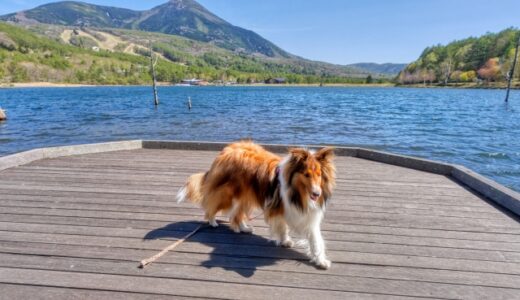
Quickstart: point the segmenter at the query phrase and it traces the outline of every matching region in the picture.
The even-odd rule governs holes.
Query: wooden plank
[[[102,205],[104,204],[128,206],[167,207],[187,207],[185,203],[178,204],[169,197],[156,197],[148,196],[130,198],[126,196],[119,196],[110,197],[103,194],[84,193],[78,194],[74,193],[68,196],[63,193],[42,193],[38,195],[9,192],[1,191],[4,198],[0,200],[8,206],[12,203],[13,205],[18,203],[22,206],[29,206],[30,203],[43,203],[50,202],[71,203],[94,204]],[[503,213],[498,210],[490,206],[472,206],[452,205],[448,207],[442,207],[432,204],[420,204],[403,202],[387,201],[382,201],[378,199],[368,198],[354,199],[350,198],[340,201],[331,201],[326,209],[329,211],[335,211],[356,209],[369,210],[392,210],[399,209],[416,210],[420,212],[428,211],[439,212],[457,212],[455,213],[470,212],[484,213],[492,216],[499,217],[503,217]],[[195,208],[195,205],[188,206]]]
[[[287,299],[315,299],[320,296],[329,299],[343,299],[347,298],[360,299],[393,299],[398,297],[390,295],[381,295],[346,292],[315,290],[300,288],[290,288],[244,284],[224,283],[212,281],[206,281],[200,284],[195,284],[191,281],[177,279],[141,277],[103,274],[40,270],[32,270],[8,268],[0,268],[0,282],[15,284],[24,284],[54,286],[58,285],[69,288],[76,288],[110,290],[125,292],[154,293],[165,295],[225,298],[232,299],[265,299],[265,295]]]
[[[464,205],[471,206],[481,206],[490,207],[490,205],[480,199],[472,197],[434,196],[430,195],[392,194],[380,192],[364,191],[348,191],[336,190],[333,196],[331,203],[342,201],[347,201],[350,199],[375,199],[382,201],[399,203],[422,204],[456,206]],[[115,189],[111,188],[107,189],[101,189],[94,187],[78,187],[62,185],[48,186],[50,185],[41,185],[28,187],[21,185],[5,185],[0,187],[0,191],[4,194],[23,194],[28,195],[49,194],[49,193],[58,194],[80,195],[84,194],[95,193],[102,196],[102,194],[114,194],[127,195],[127,197],[140,197],[149,195],[153,195],[157,197],[166,196],[174,196],[181,185],[185,182],[185,177],[183,180],[176,183],[172,182],[167,189],[168,194],[164,195],[164,189],[160,189],[161,193],[157,193],[154,189],[143,192],[135,193],[135,189],[127,190],[123,187]]]
[[[408,246],[399,246],[383,244],[354,242],[329,242],[327,244],[329,248],[328,254],[332,261],[347,263],[352,255],[366,255],[370,257],[393,257],[399,261],[406,260],[414,261],[418,264],[414,267],[429,267],[431,263],[442,265],[441,269],[468,271],[473,270],[475,264],[479,265],[480,270],[486,272],[512,274],[520,274],[520,261],[509,261],[498,251],[469,250],[461,249],[447,249],[432,247]],[[215,254],[271,258],[276,259],[282,258],[303,261],[308,260],[304,249],[284,249],[276,246],[267,239],[257,236],[229,235],[228,240],[216,240],[213,236],[199,234],[183,244],[177,251],[200,253],[211,253]],[[50,234],[13,232],[0,232],[0,241],[30,242],[71,245],[96,246],[104,246],[113,248],[146,249],[159,251],[169,245],[172,241],[162,240],[145,240],[133,238],[88,236],[80,235]],[[445,264],[453,264],[455,269],[450,265]]]
[[[199,212],[202,210],[194,206],[183,204],[178,204],[173,201],[157,201],[151,200],[145,201],[125,200],[93,199],[47,198],[42,197],[37,200],[0,200],[0,207],[19,207],[38,208],[71,209],[100,210],[104,211],[137,212],[155,213],[182,214]],[[395,207],[389,208],[374,206],[359,205],[337,206],[332,205],[328,209],[327,218],[333,219],[341,216],[345,211],[350,212],[357,212],[389,214],[405,214],[411,216],[439,216],[454,217],[485,220],[486,219],[497,220],[505,217],[497,212],[477,212],[466,210],[455,210],[451,211],[433,208],[429,211],[425,209],[407,208],[403,208]],[[12,199],[9,196],[5,198]]]
[[[368,233],[336,232],[324,231],[323,234],[330,248],[335,246],[333,242],[352,242],[375,243],[394,245],[424,246],[433,247],[497,251],[504,251],[520,253],[520,242],[489,242],[440,238],[373,234]],[[178,226],[172,225],[150,230],[146,229],[130,228],[118,228],[98,226],[90,227],[92,226],[71,225],[67,226],[50,224],[31,224],[16,222],[0,222],[0,231],[15,232],[46,233],[112,237],[119,237],[142,238],[146,236],[149,238],[157,238],[180,237],[186,234],[186,232],[191,230],[193,226]],[[204,236],[207,240],[222,240],[228,243],[255,243],[254,239],[249,241],[239,238],[235,239],[233,236],[243,237],[224,228],[221,230],[205,230],[197,235],[201,240]],[[268,228],[264,227],[255,226],[254,234],[269,239],[270,235]]]
[[[471,232],[481,232],[515,234],[520,234],[520,229],[513,223],[510,225],[500,220],[495,221],[491,220],[482,221],[474,219],[463,219],[451,217],[410,216],[386,214],[381,214],[361,212],[345,212],[344,218],[338,218],[334,219],[327,217],[322,227],[326,230],[330,228],[337,228],[346,227],[351,224],[371,226],[372,225],[380,226],[413,228],[445,230],[453,230]],[[203,211],[191,210],[184,213],[175,214],[175,212],[158,214],[135,212],[108,211],[96,210],[79,210],[17,207],[4,207],[0,214],[54,216],[85,217],[101,219],[122,219],[131,221],[140,220],[173,221],[172,217],[175,216],[177,221],[188,220],[202,220]]]
[[[356,171],[348,167],[342,167],[338,166],[339,171],[337,180],[341,183],[347,182],[376,184],[380,181],[390,184],[394,183],[401,184],[431,185],[436,186],[449,186],[453,185],[453,180],[444,176],[433,177],[423,176],[406,176],[406,174],[397,178],[389,176],[384,176],[384,174],[371,174],[366,171],[360,170]],[[64,167],[50,166],[46,167],[35,165],[27,165],[5,170],[2,174],[17,175],[31,174],[29,173],[34,172],[53,174],[70,174],[76,176],[89,176],[92,174],[103,174],[111,172],[117,173],[121,173],[120,171],[107,169],[92,169],[87,173],[84,172],[85,168],[75,168],[69,165]],[[188,163],[185,161],[170,163],[180,171],[186,171],[199,169],[202,170],[208,170],[210,163],[208,162],[201,163],[199,162],[189,161]],[[164,164],[171,162],[160,161]],[[155,172],[155,174],[163,174],[164,173]],[[125,174],[129,176],[134,174]]]
[[[85,168],[72,168],[70,167],[59,170],[43,170],[39,168],[23,169],[17,168],[6,171],[2,173],[2,177],[11,179],[38,180],[48,181],[50,176],[54,180],[59,180],[65,182],[80,179],[98,183],[100,174],[105,175],[110,172],[117,174],[120,179],[133,179],[136,181],[144,179],[142,178],[153,179],[164,181],[174,178],[174,174],[178,173],[185,174],[190,174],[197,171],[206,171],[208,166],[195,167],[191,165],[189,167],[183,166],[176,167],[169,172],[157,172],[150,174],[139,174],[118,172],[118,170],[108,169],[93,169],[92,172],[85,173]],[[343,186],[343,185],[364,187],[384,189],[385,188],[426,188],[452,190],[461,190],[460,186],[457,185],[451,181],[440,183],[432,183],[431,181],[421,182],[386,181],[386,180],[375,178],[369,180],[349,179],[342,177],[338,177],[337,180],[338,185]],[[42,174],[49,175],[46,177],[41,177]],[[115,180],[112,178],[105,178],[109,180]]]
[[[77,187],[94,188],[96,187],[124,189],[125,186],[135,188],[140,187],[145,190],[150,190],[157,189],[161,190],[173,187],[177,189],[185,183],[188,176],[194,172],[172,176],[161,181],[155,181],[149,179],[150,184],[144,185],[145,179],[131,181],[126,179],[115,180],[109,179],[106,181],[82,179],[78,180],[70,178],[58,178],[50,176],[43,176],[39,178],[12,178],[0,177],[0,188],[7,188],[17,186],[23,182],[26,188],[32,190],[33,186],[62,187]],[[470,194],[454,189],[458,193],[449,192],[445,189],[436,189],[430,188],[428,194],[424,193],[424,189],[419,189],[415,188],[405,189],[401,187],[393,189],[389,188],[380,188],[357,186],[350,186],[346,187],[339,187],[334,191],[336,197],[344,192],[362,192],[369,195],[373,193],[384,193],[384,195],[393,195],[396,197],[403,197],[403,195],[409,195],[413,198],[420,198],[424,195],[433,195],[444,196],[459,202],[461,198],[466,199],[473,199],[480,202],[482,200]]]
[[[109,200],[103,203],[99,201],[92,203],[88,201],[76,202],[78,201],[62,201],[56,200],[42,201],[43,199],[39,198],[40,201],[10,200],[0,200],[0,207],[19,207],[40,208],[89,210],[118,211],[126,212],[130,211],[152,213],[174,213],[182,214],[189,210],[190,215],[195,210],[199,208],[178,204],[172,200],[166,206],[161,203],[157,205],[144,204],[140,205],[125,203],[114,203]],[[464,219],[495,220],[506,217],[498,211],[488,211],[484,212],[448,210],[435,208],[428,210],[422,209],[394,207],[386,207],[351,205],[331,205],[327,212],[327,218],[341,218],[345,212],[359,212],[383,214],[401,214],[411,216],[429,216],[456,217]]]
[[[482,272],[445,270],[437,268],[421,268],[353,262],[349,263],[334,263],[332,268],[324,272],[299,261],[283,259],[275,259],[256,257],[245,257],[222,255],[172,251],[155,263],[153,270],[162,270],[163,266],[173,265],[172,267],[179,265],[203,266],[207,268],[219,268],[230,271],[252,274],[259,270],[271,271],[289,274],[297,273],[312,274],[316,276],[322,275],[351,276],[366,278],[372,278],[440,283],[448,283],[466,285],[472,285],[519,288],[520,275],[501,274]],[[79,258],[129,262],[135,266],[139,259],[155,254],[154,250],[144,250],[88,246],[66,245],[41,244],[26,242],[6,242],[0,244],[0,253],[19,255],[37,255],[37,256],[75,259]]]
[[[474,210],[480,207],[479,211],[499,211],[491,205],[479,199],[470,203],[463,198],[454,200],[453,198],[445,198],[439,197],[435,200],[427,199],[407,199],[403,197],[398,198],[389,196],[368,196],[361,194],[354,194],[336,193],[329,205],[337,205],[354,203],[358,203],[364,205],[399,207],[403,206],[420,208],[430,206],[437,207],[442,206],[450,209],[455,208],[462,208],[466,210]],[[0,189],[0,192],[7,197],[26,196],[33,196],[37,198],[41,196],[52,196],[58,198],[62,197],[73,198],[86,198],[90,197],[104,199],[126,199],[130,200],[141,199],[145,200],[149,199],[165,201],[171,201],[174,194],[168,195],[138,194],[125,193],[124,191],[108,194],[93,190],[85,191],[49,190],[44,191],[40,190],[12,189]]]
[[[141,236],[124,237],[114,236],[102,236],[71,234],[56,234],[25,232],[8,232],[2,231],[0,235],[0,241],[30,241],[44,243],[69,244],[78,245],[82,244],[95,246],[102,245],[113,247],[160,250],[171,243],[166,241],[182,237],[185,233],[174,231],[167,231],[147,233]],[[507,251],[465,249],[438,247],[429,247],[413,245],[407,245],[383,244],[371,242],[339,241],[328,240],[327,245],[330,253],[338,252],[336,256],[342,256],[341,251],[349,251],[369,253],[394,254],[427,257],[460,258],[471,260],[506,261],[502,253]],[[239,245],[243,251],[247,250],[254,256],[263,256],[262,251],[272,251],[264,254],[278,257],[286,252],[276,247],[268,238],[259,236],[249,236],[229,234],[225,235],[206,233],[200,233],[189,240],[194,243],[200,243],[212,247],[224,249],[232,249],[233,245]],[[163,240],[149,239],[142,241],[146,236],[151,234],[159,235]],[[191,248],[201,251],[199,245],[194,244]],[[299,255],[300,260],[306,258]],[[291,255],[297,254],[287,252]]]
[[[326,224],[327,226],[322,229],[324,234],[339,240],[344,236],[348,237],[352,234],[369,235],[384,235],[406,237],[412,237],[438,239],[449,239],[465,241],[499,242],[510,243],[520,243],[520,235],[482,232],[472,232],[449,230],[416,229],[412,228],[371,226],[353,224],[333,226]],[[51,216],[0,214],[0,221],[4,223],[11,222],[15,224],[19,222],[38,225],[43,224],[66,226],[107,227],[112,228],[129,228],[151,230],[159,228],[182,230],[189,231],[193,230],[195,226],[189,221],[203,221],[200,219],[195,219],[192,217],[181,218],[176,216],[177,223],[171,223],[171,221],[110,219],[87,218],[83,217]],[[253,224],[256,230],[261,230],[265,225],[260,221]],[[215,228],[215,232],[221,232],[221,230]]]
[[[104,260],[69,258],[54,258],[50,257],[43,260],[38,256],[0,255],[1,264],[5,267],[39,269],[58,271],[66,271],[103,274],[141,276],[161,278],[184,279],[194,281],[215,281],[225,283],[249,284],[252,278],[256,285],[265,286],[331,291],[356,292],[371,294],[396,294],[404,296],[446,298],[459,298],[463,296],[469,298],[477,298],[482,295],[491,295],[495,297],[505,299],[519,293],[520,289],[510,289],[490,287],[461,285],[441,283],[424,282],[413,280],[393,280],[362,277],[329,275],[325,276],[316,276],[316,274],[296,273],[276,272],[255,269],[253,274],[240,270],[229,270],[190,265],[163,265],[159,268],[150,268],[145,271],[135,268],[134,262],[116,262]]]
[[[391,249],[397,246],[419,246],[417,251],[424,251],[423,247],[446,248],[456,250],[446,250],[454,254],[463,249],[472,250],[479,256],[487,258],[495,256],[498,261],[503,261],[504,252],[512,252],[520,254],[520,243],[488,242],[462,240],[429,238],[423,237],[419,238],[402,236],[351,233],[345,234],[325,231],[324,236],[330,250],[343,250],[354,251],[358,248],[370,243],[386,245]],[[122,228],[79,226],[71,226],[65,227],[61,225],[41,224],[10,223],[0,222],[0,238],[2,231],[10,233],[18,232],[27,233],[59,234],[88,236],[111,237],[119,238],[124,237],[141,239],[145,237],[149,239],[172,239],[182,237],[193,226],[179,226],[179,230],[174,226],[151,230],[128,228]],[[198,234],[193,240],[201,242],[211,242],[220,241],[230,244],[265,245],[264,240],[253,239],[236,234],[227,230],[207,230]],[[255,235],[266,240],[270,239],[268,228],[255,227]],[[460,255],[464,258],[471,258],[471,256],[464,252]],[[479,250],[492,251],[487,253]]]
[[[428,206],[453,208],[462,208],[468,210],[479,208],[483,209],[478,211],[499,211],[491,205],[481,200],[468,202],[463,198],[457,198],[459,199],[438,197],[434,199],[425,199],[387,196],[368,196],[361,193],[335,193],[329,205],[356,203],[361,203],[364,205],[382,206],[386,205],[393,206],[405,206],[426,207]],[[169,195],[138,194],[125,193],[124,191],[109,194],[95,191],[94,190],[84,191],[50,190],[43,191],[39,190],[9,189],[0,189],[0,192],[7,197],[18,196],[33,196],[37,198],[41,196],[51,196],[54,198],[62,198],[64,197],[73,199],[82,198],[117,199],[140,200],[167,201],[172,202],[173,197],[173,193]]]
[[[44,300],[67,299],[100,299],[123,300],[133,299],[138,300],[170,300],[171,296],[167,295],[151,294],[132,293],[109,291],[105,291],[93,289],[82,289],[44,286],[21,284],[6,284],[0,283],[0,289],[3,293],[0,293],[0,299],[10,300],[15,299],[37,299]],[[181,297],[176,295],[176,299],[186,300],[191,299],[202,299],[204,298]]]

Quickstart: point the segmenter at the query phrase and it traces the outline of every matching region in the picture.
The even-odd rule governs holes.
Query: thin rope
[[[198,232],[201,228],[205,226],[207,224],[201,224],[198,226],[192,231],[186,235],[181,239],[176,241],[172,244],[165,248],[160,252],[149,258],[141,260],[140,263],[139,268],[144,268],[148,265],[154,262],[158,259],[184,242],[189,238]],[[249,222],[263,215],[263,212],[262,212],[251,218],[249,218]]]
[[[141,260],[139,267],[139,268],[143,268],[150,264],[154,262],[165,254],[179,245],[198,232],[203,226],[207,225],[203,223],[198,226],[191,232],[182,238],[182,239],[178,240],[164,249],[160,252],[149,258]]]
[[[249,217],[249,221],[251,221],[263,215],[265,213],[263,211],[261,212],[260,213],[253,217]]]

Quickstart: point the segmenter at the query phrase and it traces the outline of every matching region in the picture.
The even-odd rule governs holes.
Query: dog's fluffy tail
[[[198,173],[189,177],[185,185],[178,191],[176,199],[178,204],[187,200],[193,203],[197,204],[201,203],[203,199],[203,195],[201,189],[204,180],[205,174],[203,173]]]

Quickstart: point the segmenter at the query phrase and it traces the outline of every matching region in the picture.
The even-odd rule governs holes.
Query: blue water
[[[520,190],[520,91],[512,91],[509,104],[503,103],[504,91],[495,90],[369,88],[218,87],[160,87],[159,92],[161,103],[157,110],[153,106],[151,89],[147,87],[89,87],[75,88],[0,89],[0,106],[8,112],[9,120],[0,124],[0,156],[38,147],[134,139],[149,139],[229,141],[250,137],[260,142],[273,143],[356,145],[464,165],[513,189]],[[185,100],[192,97],[193,109],[188,111]]]

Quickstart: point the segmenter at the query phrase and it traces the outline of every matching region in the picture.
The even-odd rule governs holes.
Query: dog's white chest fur
[[[287,182],[283,175],[283,171],[280,171],[279,178],[280,183],[282,200],[284,207],[284,220],[290,229],[292,231],[307,238],[309,242],[309,251],[311,255],[311,261],[315,263],[318,267],[326,269],[330,268],[331,264],[330,260],[327,259],[325,253],[325,244],[321,234],[320,224],[323,218],[325,206],[322,207],[310,199],[306,199],[308,203],[307,209],[303,211],[299,208],[294,206],[289,199],[289,187],[287,186]],[[281,238],[280,244],[292,244],[287,232],[274,233]],[[283,170],[284,166],[287,161],[287,157],[279,165],[280,170]],[[276,231],[278,229],[272,228]]]

